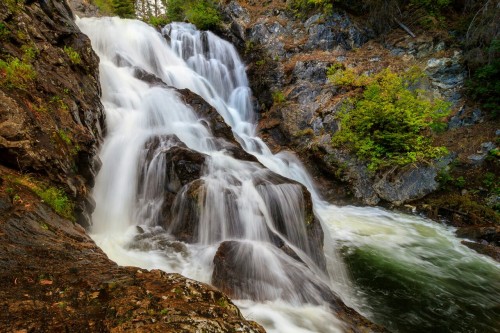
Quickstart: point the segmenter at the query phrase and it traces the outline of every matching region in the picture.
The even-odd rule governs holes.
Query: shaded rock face
[[[436,166],[426,166],[420,165],[416,166],[410,165],[410,166],[397,170],[389,170],[377,178],[373,187],[377,194],[380,198],[396,205],[400,205],[411,200],[419,199],[432,192],[438,188],[438,184],[436,180],[438,169]]]
[[[0,279],[4,282],[0,292],[0,325],[3,329],[11,331],[54,332],[66,331],[75,332],[108,332],[113,331],[156,332],[212,332],[265,332],[258,324],[244,319],[236,306],[221,292],[205,284],[185,278],[178,274],[168,274],[158,270],[146,271],[131,267],[120,267],[108,259],[87,235],[82,227],[60,218],[22,186],[8,182],[8,176],[16,176],[4,168],[0,169],[0,191]],[[20,199],[13,200],[6,195],[6,187],[13,188]]]
[[[8,62],[17,59],[30,66],[35,74],[30,78],[20,73],[15,73],[22,78],[16,81],[10,80],[2,73],[0,89],[0,159],[3,165],[48,178],[53,183],[62,187],[76,203],[75,212],[77,222],[84,226],[89,226],[92,206],[86,198],[94,182],[95,175],[99,168],[99,163],[95,158],[99,141],[103,131],[103,108],[100,101],[100,89],[98,81],[98,59],[92,50],[90,42],[86,36],[82,34],[73,22],[73,15],[64,1],[49,0],[25,5],[20,2],[9,5],[4,2],[0,3],[0,16],[7,32],[0,42],[2,46],[1,59]]]
[[[338,299],[320,279],[314,277],[313,272],[305,273],[301,263],[288,256],[279,256],[279,261],[271,263],[285,268],[286,276],[276,276],[280,270],[276,267],[270,268],[264,258],[259,262],[264,265],[252,266],[257,262],[253,256],[260,256],[264,244],[255,245],[249,242],[239,241],[226,241],[221,243],[214,258],[214,269],[212,277],[212,284],[227,294],[240,299],[252,299],[261,301],[279,299],[317,304],[319,294],[327,302],[331,302],[332,306],[338,307]],[[267,250],[271,252],[276,251],[270,246]],[[288,283],[283,283],[285,279]],[[300,286],[299,291],[296,286]]]

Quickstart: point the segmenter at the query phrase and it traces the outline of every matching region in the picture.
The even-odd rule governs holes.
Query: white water
[[[251,278],[261,282],[252,290],[241,290],[240,297],[252,296],[255,300],[243,299],[236,301],[246,316],[263,324],[269,332],[342,332],[342,323],[332,315],[315,285],[326,284],[348,304],[370,315],[373,309],[367,305],[363,296],[350,286],[339,252],[340,246],[355,247],[372,246],[396,260],[421,262],[413,245],[426,239],[454,239],[447,229],[418,220],[407,223],[398,215],[375,209],[338,208],[320,201],[311,180],[295,157],[286,153],[274,155],[255,134],[254,118],[244,66],[233,47],[210,33],[200,33],[188,24],[174,24],[163,30],[170,40],[170,44],[152,28],[139,21],[103,18],[78,20],[78,25],[91,39],[94,49],[101,59],[100,72],[108,133],[100,154],[103,166],[97,178],[94,194],[97,205],[94,215],[93,237],[111,259],[122,265],[134,265],[148,269],[159,268],[169,272],[178,272],[191,278],[210,283],[213,269],[213,256],[223,240],[239,240],[241,253]],[[175,91],[158,85],[151,85],[134,77],[137,69],[153,74],[169,86],[188,89],[201,96],[217,110],[231,127],[238,141],[263,164],[272,171],[303,183],[311,191],[316,209],[325,230],[325,253],[327,258],[328,274],[323,273],[311,257],[313,247],[306,238],[300,186],[291,184],[271,185],[271,174],[256,163],[236,160],[226,153],[215,149],[213,136],[188,106],[184,105]],[[145,145],[151,137],[174,134],[191,149],[209,155],[203,170],[204,191],[194,243],[179,243],[168,233],[183,224],[186,218],[182,213],[187,187],[177,191],[178,209],[167,226],[160,215],[166,174],[161,151],[169,148],[172,143],[166,139],[150,163],[145,162]],[[271,244],[272,233],[277,234],[307,265],[295,261]],[[443,246],[474,260],[484,261],[495,269],[495,265],[453,242]],[[286,221],[286,232],[278,232],[275,219],[277,213]],[[136,225],[140,225],[146,232],[139,236]]]

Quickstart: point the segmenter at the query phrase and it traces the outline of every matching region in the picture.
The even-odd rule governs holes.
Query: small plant
[[[286,100],[286,98],[283,92],[279,91],[274,91],[272,94],[273,102],[276,104],[281,104],[285,102]]]
[[[6,61],[0,59],[0,85],[4,86],[8,88],[13,88],[24,89],[28,87],[26,86],[36,78],[37,74],[32,65],[17,58],[11,58]]]
[[[167,0],[167,15],[168,21],[182,21],[186,20],[194,24],[198,29],[205,30],[216,29],[221,23],[221,17],[215,2],[212,0]]]
[[[69,58],[72,64],[76,65],[81,64],[82,60],[81,59],[80,54],[71,47],[65,46],[63,49],[66,54]]]
[[[60,129],[62,130],[58,130],[58,132],[57,132],[62,141],[66,143],[68,145],[72,145],[72,141],[68,134],[64,130]]]
[[[35,45],[27,46],[29,45],[23,45],[21,48],[23,52],[23,62],[29,63],[33,61],[39,54],[39,50],[37,49]]]
[[[168,17],[166,15],[163,15],[159,16],[153,16],[149,17],[147,23],[155,27],[160,27],[164,26],[169,23]]]
[[[455,182],[455,186],[459,188],[464,188],[466,184],[466,182],[463,176],[460,176],[456,178],[454,184]]]
[[[0,22],[0,40],[4,40],[8,38],[11,33],[7,26],[2,22]]]

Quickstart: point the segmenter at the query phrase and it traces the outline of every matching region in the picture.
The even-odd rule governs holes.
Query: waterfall
[[[430,257],[434,254],[421,254],[418,243],[431,230],[430,240],[452,238],[448,229],[416,218],[405,224],[406,218],[377,209],[338,208],[320,200],[311,179],[296,157],[289,153],[273,154],[256,134],[250,92],[244,66],[233,46],[210,33],[197,31],[191,24],[172,23],[159,32],[139,21],[110,18],[91,18],[77,20],[80,29],[90,37],[94,49],[100,58],[100,78],[103,91],[102,99],[106,112],[107,135],[100,153],[102,163],[93,194],[97,205],[93,217],[92,237],[117,264],[163,269],[168,272],[176,272],[207,283],[218,277],[224,280],[225,273],[213,266],[217,251],[226,251],[235,259],[231,262],[250,283],[235,288],[236,302],[244,312],[263,324],[271,332],[341,332],[344,325],[330,312],[327,297],[332,291],[361,312],[383,322],[387,321],[376,306],[370,305],[367,289],[350,284],[342,259],[355,261],[357,251],[375,251],[397,263],[406,263],[416,256]],[[236,158],[209,126],[184,99],[177,89],[187,89],[200,96],[217,111],[231,128],[235,140],[255,158]],[[443,241],[436,261],[445,260],[446,255],[465,258],[474,264],[464,266],[468,271],[481,266],[488,272],[487,281],[492,281],[491,295],[500,295],[499,287],[492,282],[500,271],[498,266],[455,243]],[[325,232],[325,254],[315,251],[318,244],[311,240],[309,228],[315,223],[321,223]],[[301,183],[310,191],[317,218],[306,226],[308,196]],[[187,180],[178,178],[173,167],[180,153],[185,159],[181,166]],[[484,295],[480,310],[495,311],[495,300]],[[444,265],[436,265],[436,275],[449,274]],[[386,251],[393,227],[396,233],[391,241],[394,251]],[[484,291],[479,289],[471,297],[478,297]],[[446,297],[458,297],[453,290]],[[396,228],[399,222],[409,229]]]

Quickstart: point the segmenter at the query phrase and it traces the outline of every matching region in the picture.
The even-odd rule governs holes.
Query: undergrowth
[[[345,147],[352,151],[362,160],[367,162],[368,168],[372,171],[391,166],[403,166],[411,163],[428,161],[446,155],[447,151],[445,147],[437,147],[432,144],[431,132],[443,129],[445,125],[442,121],[449,113],[449,104],[441,100],[428,98],[423,92],[415,88],[423,74],[418,69],[413,69],[401,74],[394,73],[389,68],[373,75],[355,75],[352,69],[344,69],[340,66],[333,66],[328,72],[330,80],[337,85],[355,87],[358,91],[356,97],[346,102],[337,116],[341,128],[332,136],[332,144],[337,147]]]

